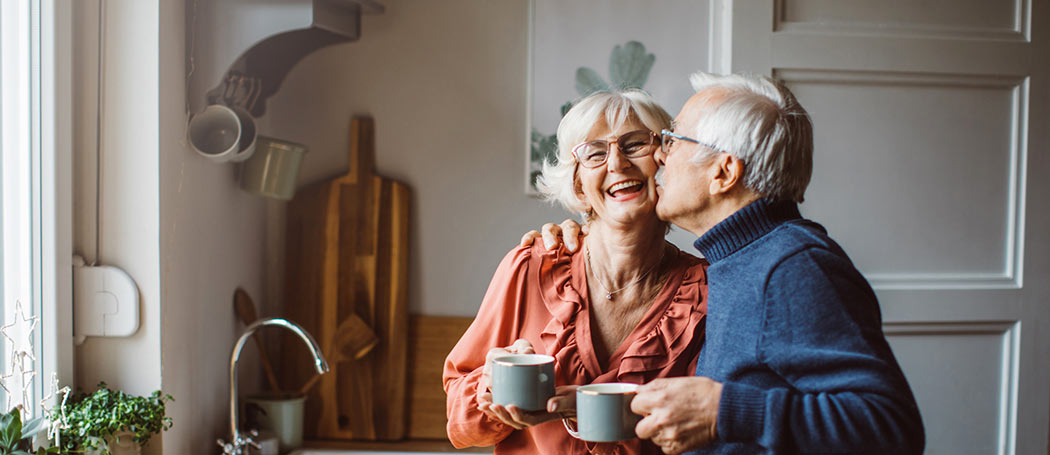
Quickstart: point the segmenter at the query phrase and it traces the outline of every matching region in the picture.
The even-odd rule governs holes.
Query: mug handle
[[[562,421],[565,428],[568,433],[573,437],[577,439],[581,439],[580,435],[579,435],[578,431],[573,429],[576,425],[575,423],[570,423],[570,419],[566,418],[563,418]]]

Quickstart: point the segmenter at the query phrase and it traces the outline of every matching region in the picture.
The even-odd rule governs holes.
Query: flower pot
[[[120,431],[113,436],[106,439],[110,455],[141,455],[141,447],[134,440],[134,433],[127,431]],[[103,448],[96,448],[85,452],[85,455],[104,455]],[[97,437],[92,439],[98,441]]]
[[[127,431],[117,432],[113,437],[107,439],[110,452],[110,455],[141,455],[141,447],[134,439],[134,433]]]

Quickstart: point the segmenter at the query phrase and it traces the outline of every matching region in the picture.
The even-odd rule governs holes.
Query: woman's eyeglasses
[[[615,143],[620,153],[627,158],[636,158],[649,155],[654,152],[657,136],[654,132],[646,130],[638,130],[623,134],[611,142],[603,140],[599,140],[584,142],[574,147],[572,152],[577,161],[586,168],[593,168],[601,166],[607,162],[611,151],[611,144]]]

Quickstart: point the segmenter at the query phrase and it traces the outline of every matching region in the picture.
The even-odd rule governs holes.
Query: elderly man
[[[822,226],[801,217],[798,208],[811,176],[813,139],[811,119],[786,87],[763,76],[695,74],[690,78],[696,91],[676,118],[673,131],[664,131],[662,147],[656,157],[661,169],[657,216],[697,235],[696,247],[708,261],[709,298],[707,332],[694,377],[656,379],[640,389],[631,409],[644,417],[635,428],[639,437],[654,441],[668,454],[688,452],[727,454],[783,453],[818,454],[919,454],[925,443],[921,418],[912,393],[881,330],[881,314],[872,288]],[[551,244],[554,231],[547,229],[545,241]]]

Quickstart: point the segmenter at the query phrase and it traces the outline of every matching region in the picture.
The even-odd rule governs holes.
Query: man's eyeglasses
[[[711,148],[714,148],[696,139],[681,135],[665,129],[661,130],[661,149],[665,156],[670,153],[670,148],[674,145],[675,141],[681,140],[684,141],[707,146]]]
[[[618,137],[612,142],[616,144],[620,153],[627,158],[636,158],[646,156],[654,152],[656,141],[656,133],[646,130],[639,130],[626,133]],[[604,140],[596,140],[582,143],[573,148],[572,152],[577,161],[586,168],[593,168],[598,167],[606,163],[611,152],[610,148],[611,142]]]

